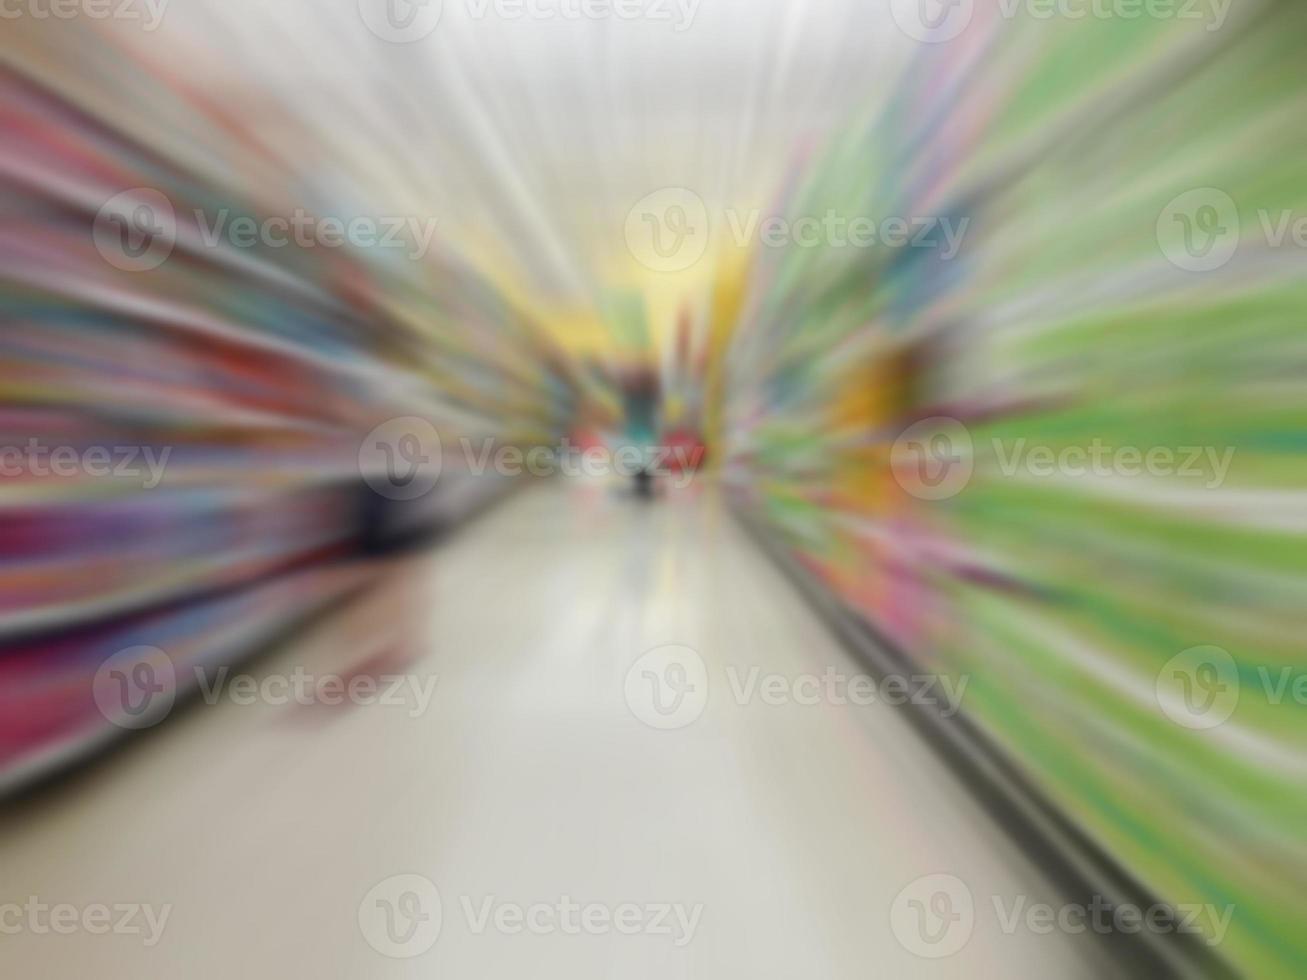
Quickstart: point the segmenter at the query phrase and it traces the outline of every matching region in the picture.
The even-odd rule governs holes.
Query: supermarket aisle
[[[337,977],[736,978],[1090,975],[1096,953],[1091,939],[1000,930],[994,904],[1056,900],[888,706],[770,703],[750,681],[857,669],[710,496],[684,496],[648,505],[590,486],[552,484],[526,490],[283,650],[246,668],[260,682],[305,673],[406,680],[391,704],[249,703],[236,682],[81,778],[4,815],[0,843],[4,902],[135,903],[171,910],[153,946],[146,935],[6,935],[0,943],[0,974],[125,978]],[[894,936],[890,912],[903,886],[933,872],[955,874],[973,893],[975,926],[962,954],[936,961],[915,956]],[[669,644],[693,647],[706,666],[706,688],[680,660],[664,669],[644,652]],[[394,875],[421,875],[439,888],[440,914],[410,878],[369,890]],[[431,948],[413,958],[387,958],[373,948],[404,940]]]

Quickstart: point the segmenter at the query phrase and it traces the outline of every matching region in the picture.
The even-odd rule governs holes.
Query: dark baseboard
[[[904,703],[898,710],[988,813],[998,827],[1018,845],[1070,903],[1087,904],[1096,897],[1112,906],[1160,907],[1165,905],[1034,785],[1004,751],[963,713],[946,715],[944,705]],[[920,665],[825,588],[812,574],[802,567],[762,522],[737,508],[731,511],[750,537],[796,587],[822,619],[875,677],[920,672]],[[1108,953],[1125,975],[1152,978],[1234,978],[1240,974],[1195,934],[1178,932],[1163,934],[1142,931],[1135,934],[1116,932],[1101,936]]]

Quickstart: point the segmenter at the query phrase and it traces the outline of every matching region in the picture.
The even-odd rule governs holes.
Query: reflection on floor
[[[284,648],[243,669],[260,681],[306,674],[380,678],[375,704],[247,703],[230,682],[213,705],[200,703],[97,768],[4,815],[0,844],[6,900],[172,906],[160,941],[148,947],[140,935],[13,935],[0,942],[0,975],[115,978],[341,977],[732,978],[1091,975],[1100,966],[1092,938],[1004,931],[995,907],[1055,900],[1051,890],[958,787],[897,714],[884,704],[798,703],[760,693],[766,677],[794,679],[859,669],[711,496],[671,496],[649,505],[601,487],[559,483],[520,493],[430,553],[404,562],[376,590]],[[961,955],[923,959],[890,926],[896,896],[915,879],[938,872],[957,876],[972,892],[975,923]],[[406,873],[434,882],[442,899],[438,938],[422,956],[387,958],[360,905],[377,882]],[[647,651],[669,645],[692,648],[706,667],[706,686],[693,673],[669,673],[668,699],[651,708]],[[567,902],[607,908],[588,924],[563,929]],[[514,919],[504,906],[523,906],[535,928]],[[660,905],[669,906],[663,930],[651,920]]]

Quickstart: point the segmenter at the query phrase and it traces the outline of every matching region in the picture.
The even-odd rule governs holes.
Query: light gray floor
[[[293,671],[437,675],[434,699],[422,714],[411,691],[404,705],[199,705],[85,775],[0,819],[0,901],[172,905],[160,942],[150,947],[137,935],[0,934],[0,976],[78,978],[514,978],[669,978],[1066,977],[1102,971],[1090,939],[1001,929],[993,903],[1057,901],[889,706],[776,704],[735,694],[751,670],[788,677],[858,669],[709,495],[641,505],[598,486],[550,484],[519,494],[430,554],[406,563],[383,588],[250,669],[259,678]],[[628,902],[631,930],[654,926],[652,906],[702,907],[695,928],[625,935],[596,918],[576,935],[536,918],[540,933],[474,927],[465,905],[478,915],[489,895],[498,904],[595,903],[612,916]],[[399,959],[381,955],[369,940],[387,943],[377,902],[400,901],[414,879],[374,886],[396,875],[420,875],[439,889],[440,933],[425,954]],[[910,899],[939,912],[936,878],[895,899],[919,877],[938,873],[965,883],[975,907],[970,938],[948,958],[921,958],[906,946],[937,953],[958,938],[924,948],[903,925]],[[691,647],[706,666],[706,688],[694,680],[678,715],[650,714],[657,654],[626,675],[648,650],[671,644]],[[642,722],[685,721],[700,704],[703,713],[684,727],[663,729]],[[430,915],[414,935],[432,939]]]

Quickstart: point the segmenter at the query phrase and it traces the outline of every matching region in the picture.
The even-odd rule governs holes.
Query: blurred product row
[[[352,154],[269,95],[255,127],[173,67],[130,59],[109,46],[68,49],[35,34],[0,67],[0,440],[13,471],[0,485],[0,789],[17,785],[119,732],[93,697],[98,672],[119,651],[160,646],[177,666],[230,663],[370,580],[393,544],[460,521],[520,483],[524,457],[554,468],[564,442],[616,469],[624,447],[672,461],[664,474],[642,455],[627,476],[640,493],[684,474],[719,482],[735,508],[777,541],[791,563],[915,668],[968,682],[965,717],[1054,807],[1162,901],[1235,907],[1219,957],[1253,976],[1290,976],[1307,958],[1301,918],[1307,871],[1307,704],[1282,694],[1303,666],[1306,554],[1305,251],[1281,246],[1258,216],[1307,213],[1306,6],[1273,0],[1242,4],[1219,32],[1178,19],[1005,18],[986,4],[956,41],[923,48],[870,124],[853,126],[792,172],[774,208],[794,215],[897,215],[910,246],[722,249],[709,283],[677,297],[672,325],[652,331],[657,305],[624,284],[602,289],[593,301],[620,344],[609,359],[567,349],[531,313],[533,305],[449,248],[414,259],[385,249],[213,244],[211,217],[286,220],[300,208],[347,217],[371,184],[399,185],[386,152]],[[508,473],[496,446],[516,453]]]
[[[758,258],[729,368],[729,483],[809,572],[914,663],[969,682],[966,714],[1049,799],[1154,894],[1168,901],[1234,907],[1232,931],[1218,951],[1254,976],[1290,975],[1307,957],[1301,925],[1307,856],[1301,831],[1307,812],[1307,705],[1283,693],[1302,669],[1307,585],[1303,486],[1307,484],[1303,319],[1307,306],[1307,254],[1267,237],[1260,215],[1307,214],[1307,113],[1307,76],[1301,56],[1307,9],[1285,3],[1242,6],[1219,33],[1168,19],[1009,21],[980,4],[970,32],[920,59],[873,126],[850,133],[788,190],[791,211],[945,216],[966,231],[955,257],[936,249],[767,252]]]
[[[372,490],[364,434],[388,420],[413,416],[469,434],[515,432],[528,441],[545,439],[568,418],[568,387],[556,357],[488,285],[466,269],[433,262],[422,271],[437,287],[418,290],[408,268],[358,250],[263,249],[259,254],[206,246],[184,219],[170,226],[168,260],[147,271],[134,267],[130,226],[119,243],[104,243],[102,205],[124,188],[158,188],[181,216],[191,203],[250,214],[282,192],[295,171],[269,161],[254,134],[225,119],[179,79],[163,79],[149,104],[176,103],[196,127],[222,131],[230,157],[262,163],[261,179],[239,189],[213,175],[171,157],[114,114],[90,115],[76,93],[58,92],[59,76],[0,70],[0,176],[5,221],[0,226],[0,440],[6,448],[0,504],[0,788],[18,784],[84,752],[115,732],[88,695],[98,667],[114,652],[140,645],[166,647],[178,664],[230,661],[368,580],[368,561],[399,540],[458,521],[502,491],[504,479],[450,470],[437,491],[407,503]],[[135,221],[140,203],[129,194],[122,215]]]

